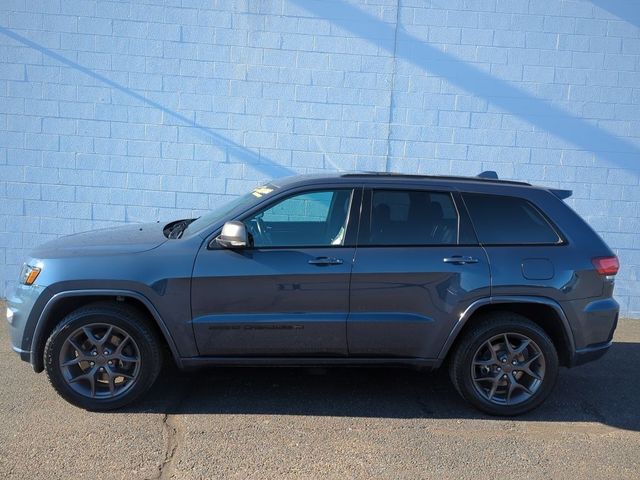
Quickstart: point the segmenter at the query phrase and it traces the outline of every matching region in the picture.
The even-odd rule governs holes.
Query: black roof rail
[[[393,172],[352,172],[342,173],[340,177],[377,177],[400,178],[418,178],[438,180],[465,181],[473,181],[492,182],[517,185],[525,185],[530,186],[530,184],[526,182],[511,180],[505,180],[499,179],[496,172],[492,171],[486,171],[476,176],[464,176],[442,175],[409,174]]]

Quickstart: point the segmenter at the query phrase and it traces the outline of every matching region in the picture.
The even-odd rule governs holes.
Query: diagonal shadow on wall
[[[615,136],[542,100],[523,91],[509,83],[484,72],[473,66],[433,47],[418,38],[409,34],[398,25],[396,37],[397,41],[396,56],[407,61],[423,70],[427,70],[445,79],[451,83],[525,120],[535,126],[577,146],[581,149],[595,153],[618,167],[640,172],[640,148],[630,142]],[[356,7],[339,0],[334,2],[311,0],[290,0],[312,14],[325,19],[393,54],[394,43],[388,40],[394,38],[395,25],[388,24]]]
[[[118,83],[71,60],[7,28],[0,26],[0,33],[40,52],[101,82],[169,115],[185,124],[186,126],[196,128],[212,140],[215,145],[225,148],[227,155],[233,156],[252,166],[271,178],[276,178],[296,174],[294,171],[252,151],[241,145],[232,141],[209,128],[194,121],[185,116],[166,107]]]
[[[640,4],[635,0],[591,0],[591,3],[597,7],[601,8],[616,16],[621,20],[631,23],[637,27],[640,27]]]

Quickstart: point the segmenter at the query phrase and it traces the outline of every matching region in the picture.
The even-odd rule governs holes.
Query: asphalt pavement
[[[168,367],[148,395],[132,407],[112,413],[90,413],[67,404],[51,389],[44,374],[36,374],[10,350],[3,306],[0,321],[0,478],[41,479],[98,478],[102,479],[333,478],[411,478],[552,478],[627,479],[640,478],[640,320],[622,320],[612,349],[601,361],[573,369],[562,369],[556,389],[544,405],[532,413],[513,419],[498,419],[478,413],[465,404],[452,389],[444,372],[428,373],[407,369],[334,368],[322,369],[257,368],[224,368],[185,373]]]

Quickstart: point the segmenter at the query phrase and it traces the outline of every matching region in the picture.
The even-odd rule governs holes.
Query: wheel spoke
[[[495,360],[491,359],[487,360],[475,360],[473,361],[474,365],[483,366],[491,366],[495,364],[496,363]]]
[[[118,345],[115,351],[111,357],[119,360],[123,362],[132,363],[136,363],[140,360],[136,357],[124,354],[123,350],[127,343],[132,340],[130,335],[127,335]]]
[[[475,365],[484,366],[490,366],[498,363],[497,353],[495,348],[490,341],[487,341],[480,350],[486,349],[490,354],[490,359],[486,360],[482,359],[478,359],[479,355],[475,355],[473,362]]]
[[[97,346],[100,344],[99,340],[88,327],[84,326],[82,329],[88,340],[93,346]]]
[[[114,353],[114,356],[121,355],[122,355],[122,351],[125,345],[131,340],[131,336],[130,335],[126,335],[126,336],[118,345]]]
[[[489,391],[488,398],[490,400],[492,400],[494,396],[499,385],[499,379],[500,377],[498,376],[493,379],[493,381],[490,392]]]
[[[67,339],[67,341],[78,354],[80,356],[86,357],[86,353],[71,337]]]
[[[538,352],[524,362],[517,366],[519,370],[521,370],[530,376],[537,380],[542,380],[542,376],[540,376],[537,372],[533,371],[531,367],[532,363],[539,359],[542,353]]]
[[[509,405],[511,402],[512,393],[516,388],[517,381],[515,379],[512,374],[507,375],[508,390],[506,398],[506,403]]]
[[[537,380],[541,380],[544,378],[538,374],[530,369],[525,369],[524,372],[532,377]]]
[[[541,357],[541,353],[539,352],[536,353],[520,365],[524,368],[527,368],[535,361]]]
[[[101,337],[99,341],[99,345],[104,345],[110,337],[112,332],[113,332],[113,327],[111,324],[108,328],[107,332]]]
[[[505,345],[506,348],[510,355],[514,353],[514,350],[508,338],[508,334],[504,333],[506,334],[503,334],[503,337]]]
[[[79,375],[68,380],[69,383],[76,383],[84,380],[88,380],[90,376],[94,374],[96,370],[94,366],[89,372]]]
[[[492,341],[489,341],[485,343],[488,347],[491,355],[491,359],[494,363],[498,364],[497,350],[498,348],[494,346],[491,342]]]
[[[519,347],[513,350],[513,352],[515,355],[522,354],[527,348],[530,344],[532,342],[528,339],[524,340],[523,340]]]
[[[63,367],[67,367],[75,365],[78,365],[83,359],[79,356],[76,357],[65,362],[60,365]]]
[[[91,396],[94,397],[96,396],[96,388],[95,369],[89,377],[88,378],[90,384],[91,392]]]
[[[483,377],[474,377],[475,382],[476,381],[480,381],[484,382],[489,381],[493,382],[494,381],[496,377],[494,376],[485,376]]]
[[[139,362],[139,358],[130,356],[122,354],[117,355],[115,354],[110,356],[110,358],[112,358],[128,363],[135,363]]]
[[[97,370],[97,367],[94,367],[86,373],[77,376],[68,380],[69,383],[74,384],[83,381],[88,381],[90,385],[91,395],[93,397],[95,397],[95,374]]]
[[[527,386],[520,383],[514,377],[514,386],[513,384],[514,389],[517,388],[524,390],[527,394],[532,395],[533,395],[533,391],[530,390]]]
[[[110,395],[113,396],[115,393],[115,380],[116,376],[113,372],[111,368],[107,367],[105,367],[106,372],[107,374],[107,378]]]
[[[68,337],[66,341],[71,347],[74,353],[75,351],[76,356],[70,359],[65,360],[61,364],[62,367],[67,367],[79,364],[82,360],[83,361],[89,360],[89,356],[87,354],[78,344],[72,337]]]

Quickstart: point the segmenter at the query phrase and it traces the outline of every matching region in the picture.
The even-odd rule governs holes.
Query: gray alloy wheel
[[[91,398],[114,398],[122,395],[134,386],[138,379],[141,365],[141,357],[139,347],[131,335],[121,328],[107,323],[95,323],[80,327],[68,336],[60,350],[59,359],[59,366],[62,376],[70,388],[79,394]]]
[[[471,373],[474,385],[479,394],[488,401],[501,405],[517,405],[525,402],[531,398],[543,383],[545,372],[545,359],[539,346],[529,337],[519,333],[509,332],[494,336],[482,344],[475,353],[471,367]]]
[[[559,362],[556,347],[546,331],[530,319],[516,313],[504,311],[489,313],[475,319],[473,324],[463,332],[449,358],[449,372],[453,385],[463,398],[481,411],[493,415],[518,415],[538,407],[552,391],[558,374]]]
[[[151,322],[144,312],[130,305],[114,302],[100,302],[82,307],[68,314],[50,334],[44,349],[44,361],[47,375],[52,385],[65,400],[81,408],[96,411],[116,409],[135,401],[149,389],[159,374],[162,363],[162,343]]]

